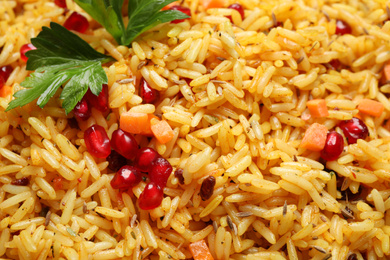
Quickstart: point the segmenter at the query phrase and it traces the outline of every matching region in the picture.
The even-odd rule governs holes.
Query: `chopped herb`
[[[135,235],[134,231],[131,231],[131,236],[135,239],[136,239],[136,235]]]
[[[82,98],[90,87],[93,94],[98,95],[102,89],[102,85],[108,82],[107,76],[101,65],[114,59],[98,52],[82,39],[59,24],[53,22],[49,25],[52,28],[44,27],[36,38],[31,39],[32,44],[38,49],[29,51],[25,54],[28,58],[27,65],[27,70],[36,70],[20,84],[25,88],[15,93],[16,99],[11,101],[6,111],[17,107],[26,105],[38,98],[37,105],[42,108],[63,84],[65,84],[59,99],[64,100],[62,106],[68,114]]]
[[[66,229],[69,234],[74,237],[78,236],[77,235],[72,229],[73,228],[67,227]]]

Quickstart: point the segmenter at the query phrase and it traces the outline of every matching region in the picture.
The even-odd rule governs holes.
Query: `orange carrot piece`
[[[10,86],[5,85],[1,88],[0,89],[0,97],[6,97],[10,95],[12,95],[12,87]]]
[[[302,147],[312,151],[320,151],[324,148],[327,136],[328,129],[323,125],[316,123],[314,123],[307,129],[301,142],[300,147]]]
[[[220,8],[225,6],[225,1],[223,0],[201,0],[201,2],[203,6],[206,10],[212,8]]]
[[[205,241],[206,240],[199,240],[201,241],[194,242],[189,245],[189,249],[194,259],[195,260],[214,260],[213,256],[212,256],[208,247]]]
[[[168,10],[172,7],[176,5],[180,5],[180,2],[179,1],[175,1],[171,3],[162,8],[162,10]]]
[[[152,119],[158,119],[159,121],[159,117],[156,116],[152,114],[148,114],[148,123],[146,124],[144,129],[143,130],[140,134],[148,136],[153,136],[153,133],[151,129],[151,123],[150,123]]]
[[[329,115],[329,113],[326,105],[326,101],[323,99],[314,99],[307,102],[307,106],[309,110],[311,115],[314,117],[325,117]]]
[[[389,81],[390,79],[390,61],[386,63],[383,69],[383,70],[385,81]]]
[[[156,138],[160,143],[164,144],[170,141],[174,137],[174,133],[171,127],[168,123],[167,121],[163,120],[151,119],[151,129],[153,133]]]
[[[121,114],[120,119],[120,128],[124,131],[134,134],[140,134],[147,131],[149,126],[150,129],[150,124],[148,114],[144,113],[128,112],[126,112]]]
[[[377,101],[368,99],[364,99],[362,100],[361,100],[358,106],[358,108],[359,112],[370,115],[376,117],[380,117],[384,110],[384,105],[381,103]]]

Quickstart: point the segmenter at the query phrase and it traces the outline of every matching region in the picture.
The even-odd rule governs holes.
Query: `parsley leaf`
[[[179,19],[185,19],[189,17],[185,14],[179,11],[174,10],[170,10],[160,11],[163,7],[175,1],[176,0],[129,0],[128,10],[128,14],[129,18],[128,25],[126,31],[127,32],[126,37],[124,44],[129,45],[137,36],[146,31],[154,27],[159,24]]]
[[[121,10],[123,5],[124,0],[75,0],[76,3],[93,18],[103,26],[114,38],[118,43],[122,43],[122,36],[125,31],[125,27],[123,21],[122,14]]]
[[[125,0],[75,0],[75,2],[97,21],[106,28],[106,29],[114,38],[119,44],[128,45],[138,36],[142,33],[154,27],[159,24],[179,19],[184,19],[190,17],[180,11],[172,10],[160,11],[163,7],[175,1],[176,0],[128,0],[128,23],[126,28],[124,25],[122,14],[122,6]]]
[[[66,84],[59,98],[64,100],[62,105],[66,113],[70,112],[82,98],[89,87],[94,95],[98,95],[101,91],[102,85],[108,82],[107,76],[100,64],[114,60],[113,58],[100,53],[95,50],[86,42],[76,35],[57,23],[52,22],[49,28],[44,26],[37,37],[31,40],[32,44],[38,49],[25,53],[28,58],[27,65],[27,70],[36,70],[20,84],[25,88],[19,91],[14,94],[15,99],[10,102],[7,111],[14,108],[28,104],[38,98],[37,105],[42,108],[63,84]]]

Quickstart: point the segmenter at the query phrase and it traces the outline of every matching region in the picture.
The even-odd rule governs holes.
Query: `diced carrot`
[[[307,102],[307,106],[309,110],[311,115],[314,117],[325,117],[329,115],[329,113],[326,105],[326,101],[323,99],[314,99]]]
[[[153,133],[151,129],[151,125],[150,123],[152,119],[158,119],[159,121],[159,117],[156,116],[152,114],[148,114],[148,123],[145,127],[145,128],[140,134],[148,136],[153,136]]]
[[[63,188],[63,179],[62,177],[58,177],[56,179],[55,177],[52,181],[53,183],[53,187],[56,191],[58,190],[62,190]]]
[[[153,131],[152,133],[150,121],[152,119],[159,119],[158,117],[152,114],[141,113],[135,112],[126,112],[121,114],[120,119],[120,128],[124,131],[134,134],[139,134],[149,136],[153,136]]]
[[[189,248],[190,251],[194,259],[195,260],[214,260],[213,256],[212,256],[208,247],[204,239],[196,242],[190,243]]]
[[[5,85],[1,88],[0,89],[0,97],[6,97],[12,94],[12,87],[10,86]]]
[[[120,119],[120,128],[124,131],[134,134],[140,134],[144,132],[147,132],[150,127],[150,124],[148,114],[144,113],[128,112],[126,112],[121,114]]]
[[[316,123],[314,123],[307,129],[301,142],[300,147],[302,147],[312,151],[320,151],[324,148],[327,136],[328,129],[323,125]]]
[[[381,103],[377,101],[368,99],[364,99],[362,100],[361,100],[358,106],[358,110],[362,113],[370,115],[376,117],[380,117],[384,110],[384,105]]]
[[[224,0],[201,0],[203,6],[206,10],[212,8],[220,8],[225,6],[226,4]]]
[[[174,133],[171,127],[168,123],[167,121],[163,120],[151,119],[151,129],[153,133],[156,138],[160,143],[164,144],[170,141],[174,137]]]
[[[383,69],[383,72],[385,81],[389,81],[390,79],[390,61],[386,63]]]
[[[179,1],[175,1],[171,3],[162,8],[162,10],[168,10],[172,7],[176,5],[180,5],[180,2]]]

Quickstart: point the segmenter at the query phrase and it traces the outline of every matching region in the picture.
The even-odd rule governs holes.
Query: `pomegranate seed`
[[[5,82],[3,78],[1,76],[0,78],[0,90],[5,84]]]
[[[108,110],[108,86],[107,84],[103,84],[102,86],[102,90],[99,94],[98,96],[94,95],[89,88],[86,94],[86,97],[89,103],[95,108],[104,113],[105,112]]]
[[[84,16],[77,12],[73,12],[64,23],[64,27],[69,30],[73,30],[78,32],[83,33],[88,29],[89,25],[89,24],[88,20]]]
[[[203,201],[205,201],[209,199],[212,196],[216,182],[216,180],[214,176],[208,176],[207,178],[203,180],[200,191],[200,194]]]
[[[27,62],[28,59],[26,55],[25,55],[28,51],[36,49],[36,47],[30,43],[23,45],[20,50],[20,58],[25,62]]]
[[[183,174],[183,169],[178,168],[178,169],[175,170],[174,175],[178,180],[181,185],[184,185],[185,182]]]
[[[8,79],[13,70],[14,69],[10,66],[4,66],[0,67],[0,88],[2,88]]]
[[[114,176],[110,183],[111,183],[111,186],[115,189],[128,189],[133,187],[138,184],[141,180],[141,174],[135,167],[126,165],[119,169],[119,170]]]
[[[78,102],[78,103],[73,110],[76,117],[77,118],[84,121],[88,119],[91,115],[91,110],[89,105],[85,98],[83,97],[81,101]]]
[[[369,132],[367,127],[363,121],[358,118],[354,117],[350,120],[347,120],[340,122],[339,126],[342,130],[347,140],[348,144],[353,144],[357,142],[357,139],[363,139],[367,138]]]
[[[118,129],[113,132],[111,140],[111,147],[116,151],[123,156],[128,159],[134,159],[138,152],[138,146],[137,142],[134,137],[130,134],[120,129]]]
[[[336,29],[335,33],[338,35],[350,34],[352,33],[352,29],[349,24],[342,20],[337,20],[336,23]]]
[[[84,133],[84,137],[86,146],[89,153],[90,153],[96,157],[101,158],[105,158],[111,153],[110,142],[110,141],[104,128],[101,126],[95,124],[87,129]]]
[[[112,150],[110,154],[106,159],[108,162],[109,163],[108,168],[115,172],[117,172],[119,169],[127,164],[127,159],[114,150]]]
[[[159,96],[159,92],[156,90],[150,87],[150,85],[144,80],[146,79],[142,79],[140,83],[139,90],[140,97],[142,98],[143,102],[144,103],[151,104],[158,100]]]
[[[56,0],[54,1],[57,6],[62,8],[66,8],[67,7],[66,2],[66,0]]]
[[[338,71],[340,71],[341,67],[341,64],[339,60],[337,59],[333,59],[335,60],[331,60],[328,64],[329,64],[331,69]]]
[[[237,3],[233,4],[227,7],[230,9],[233,9],[239,12],[241,16],[242,20],[243,20],[245,15],[244,13],[244,9],[242,5]],[[233,22],[233,21],[231,16],[227,16],[227,18],[229,18],[231,22],[232,24]]]
[[[17,179],[11,182],[12,185],[23,186],[27,186],[29,183],[29,178],[25,177],[20,178],[22,179]]]
[[[149,171],[151,167],[153,162],[158,158],[160,158],[160,155],[154,149],[147,147],[145,147],[140,149],[135,159],[135,166],[143,172],[147,172]]]
[[[340,134],[335,131],[332,131],[327,134],[327,137],[324,149],[321,152],[321,156],[324,160],[328,161],[332,161],[337,159],[339,157],[343,150],[344,146],[344,140],[341,134]]]
[[[184,79],[186,82],[188,86],[190,86],[190,82],[191,83],[193,79],[188,78],[184,78]]]
[[[163,192],[162,188],[158,185],[152,182],[151,182],[146,185],[146,186],[144,190],[141,194],[139,198],[139,207],[144,210],[150,210],[155,208],[159,206],[161,203],[163,199]]]
[[[191,17],[191,10],[189,8],[178,5],[177,5],[170,7],[170,10],[176,10],[181,12]],[[191,18],[188,18],[184,19],[178,19],[170,22],[175,24],[179,23],[183,22],[183,21]]]
[[[172,167],[170,163],[164,158],[160,157],[155,160],[152,165],[149,173],[150,179],[150,180],[158,185],[162,188],[166,186],[166,183],[172,171]]]

